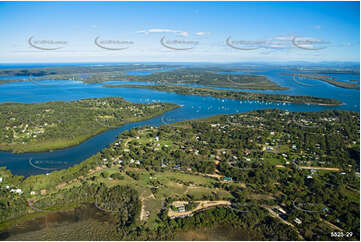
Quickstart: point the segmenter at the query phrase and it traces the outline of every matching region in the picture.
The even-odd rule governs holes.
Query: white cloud
[[[321,26],[319,25],[314,26],[315,29],[321,29]]]
[[[147,29],[149,30],[144,30],[136,31],[136,33],[142,33],[146,34],[151,33],[174,33],[178,35],[180,35],[186,37],[189,35],[188,32],[183,31],[179,30],[165,29]]]

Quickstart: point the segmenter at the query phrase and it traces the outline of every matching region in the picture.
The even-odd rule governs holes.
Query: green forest
[[[148,104],[132,103],[117,97],[104,98],[84,99],[78,101],[64,102],[60,101],[41,103],[4,103],[0,104],[0,149],[17,153],[46,151],[64,148],[76,145],[103,131],[128,123],[147,119],[161,114],[177,107],[175,104],[163,103],[152,103]]]
[[[119,240],[174,240],[186,232],[204,229],[227,228],[231,231],[247,231],[249,240],[359,240],[360,186],[359,174],[360,114],[348,111],[328,111],[309,113],[288,112],[276,109],[270,109],[232,115],[220,115],[204,119],[179,122],[158,127],[148,126],[135,128],[120,134],[116,141],[100,152],[79,164],[64,170],[53,171],[49,174],[31,176],[26,178],[12,175],[8,170],[0,169],[2,179],[0,201],[0,230],[51,212],[74,208],[86,204],[95,205],[98,210],[113,217],[113,226]],[[226,201],[230,205],[209,207],[208,209],[194,210],[201,201]],[[189,205],[185,206],[185,215],[172,217],[168,214],[177,210],[172,203],[186,200]],[[339,238],[330,236],[334,231],[352,232],[351,236]],[[246,239],[244,233],[229,233],[233,240]],[[21,194],[10,192],[11,188],[21,188]]]

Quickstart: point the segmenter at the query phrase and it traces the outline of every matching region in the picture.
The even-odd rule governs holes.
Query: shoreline
[[[294,104],[309,105],[332,106],[341,106],[346,104],[336,99],[321,98],[310,96],[296,96],[280,94],[269,94],[248,92],[244,91],[222,90],[207,88],[193,87],[183,86],[161,85],[140,85],[118,84],[113,85],[111,84],[104,84],[103,86],[107,88],[131,88],[148,89],[158,91],[171,93],[175,93],[180,95],[203,96],[217,98],[236,99],[242,101],[261,101],[268,102],[285,103]],[[335,103],[310,102],[304,101],[304,102],[297,100],[293,101],[285,100],[271,100],[276,97],[288,99],[291,98],[301,98],[316,99],[333,102]],[[255,97],[261,97],[270,98],[270,100],[260,100]],[[196,91],[196,93],[192,92],[190,91]],[[249,95],[248,97],[245,95]]]
[[[163,112],[153,114],[153,115],[148,116],[143,119],[137,119],[133,121],[123,122],[119,125],[115,127],[103,128],[99,129],[93,134],[88,135],[83,138],[80,138],[74,142],[74,141],[69,143],[69,145],[62,146],[60,145],[54,147],[56,148],[42,147],[36,150],[24,149],[24,151],[20,152],[11,148],[7,149],[3,149],[3,144],[0,144],[0,151],[4,152],[8,152],[14,154],[19,154],[35,153],[52,152],[56,150],[64,150],[69,148],[74,147],[98,135],[112,129],[116,129],[128,124],[138,122],[149,120],[170,111],[180,107],[180,105],[176,104],[171,104],[176,106],[172,107],[171,107]],[[53,141],[49,140],[51,141],[49,141],[43,143],[48,143]]]

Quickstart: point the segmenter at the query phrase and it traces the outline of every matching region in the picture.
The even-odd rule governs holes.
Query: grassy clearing
[[[279,152],[281,153],[285,153],[289,152],[289,145],[280,145],[279,148]]]

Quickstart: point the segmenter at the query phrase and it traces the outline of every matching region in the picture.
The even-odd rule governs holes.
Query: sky
[[[312,62],[329,61],[360,61],[360,2],[0,2],[0,63],[98,62],[267,62],[308,61]]]

